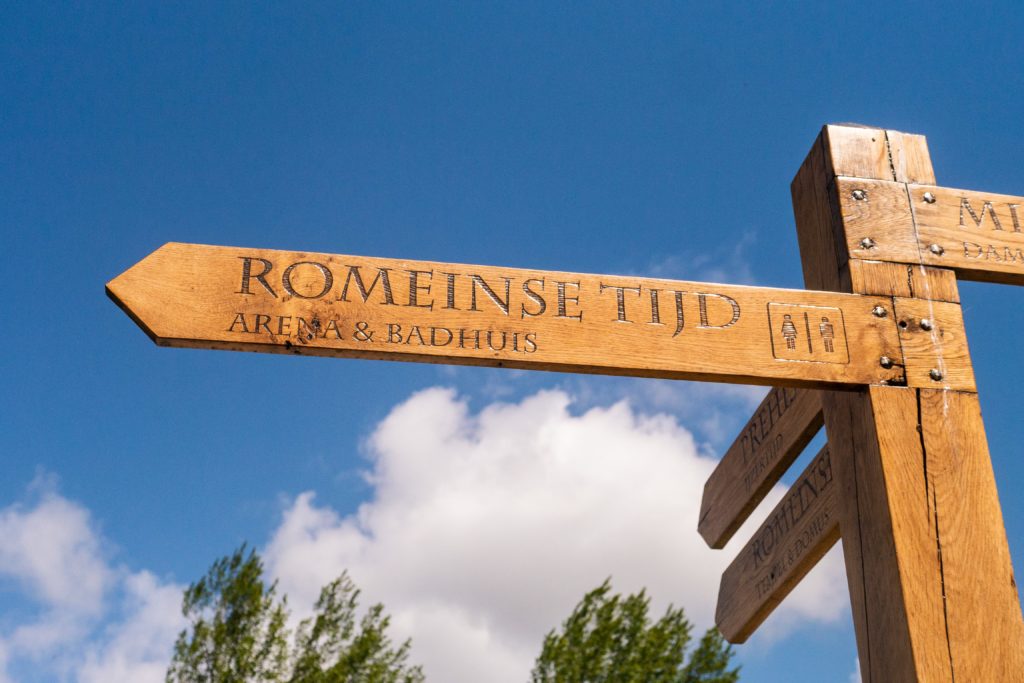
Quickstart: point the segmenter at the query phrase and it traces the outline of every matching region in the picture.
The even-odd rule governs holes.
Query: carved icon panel
[[[774,358],[785,360],[845,364],[850,362],[842,312],[839,308],[777,303],[768,303],[768,309]]]

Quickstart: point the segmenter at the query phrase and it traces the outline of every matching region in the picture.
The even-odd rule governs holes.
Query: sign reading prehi
[[[589,275],[443,263],[170,243],[107,284],[108,294],[160,345],[467,364],[654,377],[815,386],[902,381],[901,346],[893,316],[880,317],[871,311],[892,306],[891,299],[858,295],[773,289],[605,275]],[[879,364],[880,357],[895,359],[891,364]]]

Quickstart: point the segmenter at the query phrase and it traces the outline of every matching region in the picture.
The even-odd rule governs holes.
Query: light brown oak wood
[[[879,196],[892,183],[935,183],[923,138],[878,131],[872,136],[859,129],[829,126],[823,131],[793,184],[794,206],[808,283],[831,283],[845,289],[894,296],[908,368],[909,388],[873,386],[858,392],[823,392],[822,399],[836,482],[840,524],[863,679],[868,682],[1024,680],[1022,621],[983,430],[974,393],[929,388],[922,374],[953,355],[961,372],[968,373],[969,359],[954,284],[935,269],[922,264],[917,246],[900,254],[906,263],[880,263],[878,253],[891,235],[909,225],[899,212],[910,211],[911,194]],[[892,163],[887,174],[876,146],[884,139]],[[871,152],[845,152],[867,137],[876,145]],[[877,243],[874,248],[860,245],[866,235]],[[823,257],[821,245],[830,241],[834,248]],[[825,199],[827,210],[809,210]],[[926,318],[933,322],[931,331],[919,325]],[[853,189],[863,189],[866,197],[853,197]],[[923,342],[929,345],[924,354],[916,346]],[[881,210],[869,221],[865,212]]]
[[[169,243],[107,284],[107,292],[158,344],[170,346],[498,366],[516,368],[765,384],[816,386],[903,382],[900,342],[890,299],[846,294],[747,287],[605,275],[588,275],[392,259]],[[879,364],[882,355],[894,359],[891,369]],[[877,306],[889,311],[884,318],[871,313]]]
[[[820,392],[815,390],[775,387],[768,393],[734,442],[725,453],[704,486],[698,530],[710,547],[717,548],[723,547],[819,430],[823,423]]]
[[[939,560],[946,603],[949,652],[958,680],[1024,681],[1024,626],[1019,607],[1019,597],[1007,541],[977,395],[972,393],[931,390],[921,390],[919,401],[921,431],[926,457],[925,469],[928,479],[929,506],[941,544]],[[981,646],[989,638],[997,642]],[[974,678],[966,678],[963,672],[971,672]]]
[[[836,511],[836,489],[829,449],[827,445],[815,457],[722,575],[716,613],[716,625],[725,637],[732,643],[743,643],[839,538],[839,523]]]
[[[953,269],[962,279],[1024,285],[1024,197],[992,194],[933,186],[854,178],[836,178],[837,195],[846,226],[845,241],[850,257],[903,263],[917,263]]]

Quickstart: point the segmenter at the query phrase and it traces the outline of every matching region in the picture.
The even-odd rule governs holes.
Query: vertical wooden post
[[[836,176],[924,184],[935,183],[925,138],[893,131],[849,126],[825,126],[793,182],[792,193],[807,288],[892,296],[894,305],[885,313],[898,317],[904,351],[938,339],[931,357],[922,364],[906,362],[906,386],[871,386],[859,392],[823,392],[823,406],[839,494],[840,527],[863,680],[869,683],[913,681],[973,682],[1024,681],[1024,626],[976,392],[949,391],[927,366],[944,364],[942,339],[958,340],[960,372],[970,372],[953,272],[914,264],[881,263],[850,258],[835,183]],[[942,321],[919,324],[927,315]]]

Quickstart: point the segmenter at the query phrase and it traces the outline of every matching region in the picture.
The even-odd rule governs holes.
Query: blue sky
[[[685,506],[636,511],[628,493],[601,478],[576,482],[568,470],[487,510],[473,490],[504,501],[502,484],[475,470],[479,459],[440,461],[435,471],[407,454],[418,449],[439,459],[502,440],[506,423],[528,437],[537,423],[586,435],[600,416],[609,420],[607,442],[688,453],[685,465],[654,455],[638,469],[692,480],[722,451],[755,404],[760,391],[692,384],[156,348],[103,294],[104,283],[168,240],[793,287],[803,286],[788,185],[823,123],[856,122],[927,134],[939,185],[1024,195],[1022,11],[1013,3],[964,9],[960,4],[476,4],[310,3],[300,6],[226,3],[6,4],[0,11],[0,208],[8,347],[2,358],[0,524],[0,659],[12,681],[89,680],[122,653],[144,651],[149,675],[158,668],[162,635],[174,632],[175,591],[245,540],[264,549],[301,593],[302,575],[287,559],[301,558],[336,574],[347,560],[365,572],[356,578],[410,630],[458,620],[415,611],[430,600],[475,618],[450,631],[465,650],[504,656],[516,667],[561,613],[541,627],[503,602],[550,583],[555,604],[567,606],[609,574],[700,614],[707,580],[696,568],[696,519]],[[965,319],[1015,567],[1024,570],[1024,506],[1018,425],[1024,292],[1006,286],[961,284]],[[855,650],[840,570],[817,578],[831,598],[810,597],[739,651],[746,682],[848,680]],[[478,528],[440,539],[427,524],[416,542],[449,543],[453,566],[435,566],[437,582],[408,583],[423,555],[404,554],[418,525],[381,521],[435,512],[449,485],[457,520],[480,518],[528,557],[549,557],[550,566],[525,563],[502,589],[482,583],[473,596],[437,586],[480,555],[471,552]],[[602,523],[659,524],[645,546],[583,545],[576,556],[532,544],[537,535],[520,521],[557,494],[622,496]],[[500,470],[523,488],[533,480],[509,456]],[[152,625],[152,642],[130,643],[131,624]],[[619,472],[620,462],[594,457],[592,472]],[[652,566],[663,562],[683,573],[675,584]],[[454,424],[478,437],[465,444],[446,430]],[[441,659],[447,645],[424,640],[422,647]],[[522,640],[502,651],[502,633]],[[677,548],[677,555],[657,555],[658,544]],[[567,535],[587,532],[565,521]]]

